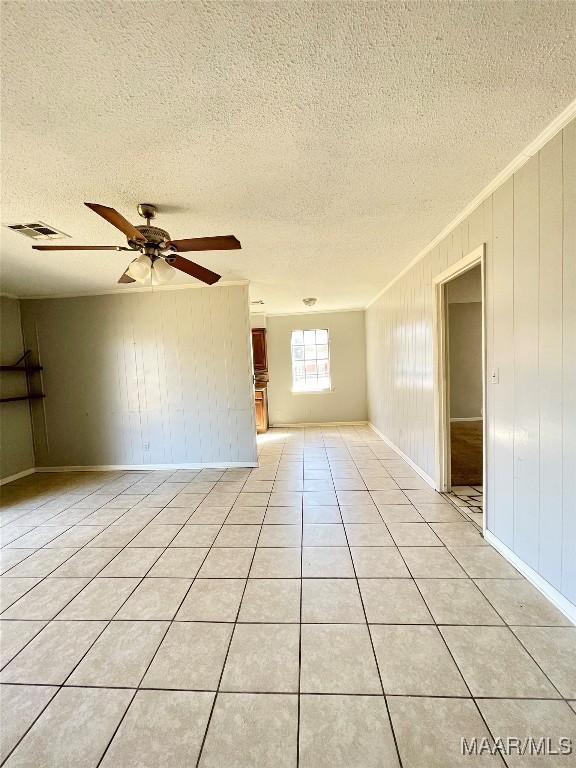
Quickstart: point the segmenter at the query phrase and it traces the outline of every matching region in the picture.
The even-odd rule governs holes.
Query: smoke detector
[[[50,240],[71,237],[69,235],[60,231],[55,228],[40,221],[36,221],[32,223],[5,225],[11,230],[29,238],[37,240]]]
[[[307,306],[313,306],[317,303],[317,299],[313,297],[303,298],[303,303]]]

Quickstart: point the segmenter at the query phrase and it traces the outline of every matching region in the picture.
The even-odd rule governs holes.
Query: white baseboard
[[[215,469],[242,468],[253,468],[259,466],[257,461],[250,462],[217,462],[195,463],[165,464],[135,464],[79,466],[70,466],[36,467],[35,472],[71,472],[94,471],[149,471],[162,470]]]
[[[0,479],[0,486],[17,480],[21,478],[25,477],[36,472],[36,468],[32,467],[32,468],[27,469],[20,472],[4,478]]]
[[[450,418],[450,422],[476,422],[480,421],[480,422],[484,421],[482,416],[478,416],[476,417],[458,417]]]
[[[535,571],[525,563],[508,547],[493,534],[489,530],[485,530],[483,537],[537,589],[560,611],[572,622],[576,625],[576,606],[572,603]]]
[[[423,470],[408,456],[400,449],[372,423],[368,421],[368,426],[393,450],[405,461],[409,464],[412,469],[434,489],[436,490],[436,485],[434,480]]]
[[[278,423],[270,424],[270,428],[295,428],[318,427],[356,426],[364,426],[368,425],[368,421],[364,420],[365,421],[344,421],[322,422],[304,422]]]

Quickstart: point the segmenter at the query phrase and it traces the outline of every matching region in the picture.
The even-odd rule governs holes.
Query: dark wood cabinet
[[[258,433],[266,432],[268,428],[268,403],[267,398],[268,368],[267,353],[266,332],[266,328],[252,328],[252,343],[255,395],[255,404],[256,426]]]
[[[254,370],[255,374],[268,371],[266,336],[266,328],[252,328],[252,340],[253,360]]]

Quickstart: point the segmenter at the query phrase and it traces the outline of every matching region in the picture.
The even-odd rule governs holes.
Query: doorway
[[[484,246],[436,277],[437,341],[438,467],[439,489],[448,494],[450,498],[470,520],[483,530],[484,523],[485,444],[484,329],[484,283],[483,276]]]

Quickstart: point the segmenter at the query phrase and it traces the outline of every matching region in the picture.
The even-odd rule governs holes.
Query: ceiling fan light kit
[[[128,247],[120,246],[31,246],[36,250],[102,250],[139,251],[140,255],[131,262],[117,282],[124,284],[135,282],[150,283],[154,285],[168,283],[179,270],[209,285],[219,282],[221,276],[204,267],[181,256],[181,252],[240,249],[242,245],[234,235],[172,240],[166,230],[150,225],[151,220],[156,217],[157,211],[156,207],[149,203],[140,203],[137,209],[140,216],[146,220],[146,225],[134,226],[113,208],[94,203],[84,204],[126,235]]]

